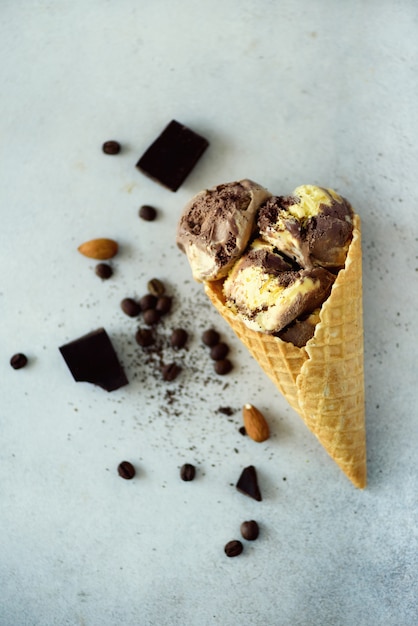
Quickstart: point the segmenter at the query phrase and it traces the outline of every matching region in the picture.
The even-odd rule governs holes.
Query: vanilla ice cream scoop
[[[263,187],[252,181],[246,179],[236,182],[221,184],[211,189],[202,191],[193,198],[184,209],[177,229],[177,244],[182,251],[186,253],[192,270],[193,276],[197,281],[212,281],[226,276],[235,262],[244,251],[255,228],[256,214],[260,206],[271,194]]]
[[[268,244],[260,240],[256,240],[248,251],[234,265],[224,283],[223,290],[226,306],[251,329],[270,334],[277,333],[299,317],[308,314],[321,305],[328,296],[335,278],[330,272],[322,268],[302,269],[296,270],[278,253],[272,244]]]
[[[303,185],[296,188],[292,194],[286,197],[278,196],[271,197],[260,207],[257,223],[262,237],[274,245],[281,251],[296,261],[305,268],[320,266],[339,269],[344,265],[353,230],[353,211],[350,204],[333,190],[311,185]]]

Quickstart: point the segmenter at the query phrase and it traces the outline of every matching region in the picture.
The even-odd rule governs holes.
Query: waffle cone
[[[252,330],[243,323],[225,306],[222,289],[223,280],[205,283],[205,291],[216,308],[291,405],[318,439],[327,452],[357,488],[366,487],[366,451],[364,397],[362,287],[361,229],[359,216],[355,216],[353,236],[344,268],[338,273],[329,297],[321,307],[320,320],[316,325],[314,335],[303,348],[299,348],[276,337]]]

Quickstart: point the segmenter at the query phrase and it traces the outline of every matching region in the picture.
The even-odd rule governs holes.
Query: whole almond
[[[78,247],[78,251],[85,256],[93,259],[100,260],[104,260],[109,259],[113,257],[117,254],[118,250],[118,243],[112,239],[104,238],[98,238],[86,242],[82,244]]]
[[[270,432],[268,424],[264,416],[257,408],[250,404],[245,404],[243,407],[243,419],[246,432],[248,436],[257,442],[262,442],[268,439],[270,435]]]

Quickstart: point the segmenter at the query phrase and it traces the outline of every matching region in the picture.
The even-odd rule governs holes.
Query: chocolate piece
[[[141,311],[141,309],[140,304],[133,299],[131,298],[126,298],[121,301],[121,308],[123,312],[127,315],[131,317],[135,317],[138,316]]]
[[[158,298],[155,309],[160,312],[162,316],[163,315],[167,314],[171,310],[172,304],[172,298],[171,296],[163,295]]]
[[[155,220],[157,216],[157,212],[155,208],[149,205],[144,205],[140,207],[139,212],[139,217],[144,220],[147,221],[153,221]]]
[[[110,140],[105,142],[102,146],[102,151],[106,154],[111,155],[115,155],[119,153],[121,149],[121,146],[118,141]]]
[[[246,521],[241,524],[240,529],[242,537],[247,540],[252,541],[258,538],[259,534],[259,526],[255,520],[249,520],[251,521]]]
[[[139,328],[136,333],[135,338],[137,343],[142,347],[148,347],[154,344],[155,342],[154,336],[152,331],[150,330],[152,329]]]
[[[224,548],[225,554],[229,557],[233,557],[237,556],[241,554],[243,550],[243,544],[238,540],[231,540],[226,544]]]
[[[175,348],[179,349],[185,346],[186,343],[188,338],[188,333],[184,329],[178,328],[173,331],[171,335],[170,342],[172,347]]]
[[[186,463],[181,467],[180,472],[180,476],[183,481],[192,481],[195,477],[195,468],[192,464]]]
[[[262,501],[262,497],[259,488],[258,484],[256,471],[255,467],[251,465],[247,467],[243,470],[239,479],[236,485],[236,489],[245,495],[249,496],[257,501]]]
[[[245,427],[246,426],[242,426],[238,429],[239,431],[239,432],[242,436],[246,436],[247,434]]]
[[[128,384],[128,381],[111,342],[111,341],[104,328],[100,328],[60,347],[59,349],[74,378],[78,382],[88,382],[97,385],[110,392]]]
[[[216,361],[224,360],[229,351],[229,346],[222,342],[220,342],[213,346],[210,351],[210,358]]]
[[[281,331],[276,335],[285,342],[289,342],[300,348],[306,345],[307,342],[314,336],[316,324],[319,322],[319,309],[317,309],[307,317],[296,320]]]
[[[225,375],[229,373],[232,369],[232,364],[230,360],[228,359],[221,359],[223,360],[216,361],[214,365],[214,369],[217,374],[220,375]]]
[[[112,276],[113,272],[112,267],[105,263],[100,263],[96,265],[95,270],[96,275],[102,279],[106,280]]]
[[[118,475],[127,480],[131,479],[135,476],[136,472],[134,467],[131,463],[127,461],[124,461],[119,464],[118,469]]]
[[[158,310],[154,309],[147,309],[143,314],[143,319],[146,324],[152,326],[158,323],[160,319],[161,315],[161,314]]]
[[[136,164],[137,168],[143,173],[172,191],[176,191],[190,173],[209,144],[207,140],[190,129],[176,121],[172,120],[158,137],[149,147]]]
[[[174,362],[173,363],[167,364],[162,367],[162,371],[163,379],[168,382],[175,380],[180,373],[181,371],[181,367],[179,366]]]
[[[28,361],[27,356],[22,353],[17,353],[12,356],[10,360],[10,364],[12,368],[16,370],[22,368],[26,366]]]
[[[216,330],[212,329],[207,329],[202,335],[202,340],[205,345],[209,347],[213,347],[214,346],[218,343],[220,339],[220,335],[219,334]]]
[[[139,301],[139,303],[140,307],[143,312],[150,309],[154,309],[156,306],[157,302],[157,298],[156,296],[149,293],[149,294],[144,295]]]
[[[158,297],[162,296],[165,292],[165,285],[158,279],[157,278],[153,278],[148,282],[147,286],[149,293],[157,297]]]
[[[216,410],[220,413],[227,416],[231,416],[233,415],[235,411],[231,407],[227,406],[228,407],[220,407]]]

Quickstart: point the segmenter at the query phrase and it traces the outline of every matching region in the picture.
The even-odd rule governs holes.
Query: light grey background
[[[417,624],[417,394],[416,390],[417,304],[417,117],[418,5],[412,1],[178,0],[174,2],[121,0],[23,1],[2,0],[0,7],[0,255],[0,623],[5,626],[66,625],[93,626],[138,625],[411,626]],[[365,355],[369,487],[363,492],[352,487],[206,301],[174,242],[177,219],[185,202],[201,188],[247,176],[284,195],[303,182],[332,187],[351,200],[363,219]],[[170,384],[162,383],[133,340],[137,323],[120,312],[119,303],[124,296],[141,296],[154,275],[166,282],[176,304],[162,331],[167,336],[173,326],[185,326],[192,334],[181,378]],[[206,136],[212,144],[184,185],[175,195],[142,176],[133,166],[143,151],[173,117]],[[72,380],[57,347],[101,325],[108,329],[131,383],[113,394]],[[93,274],[94,263],[78,254],[78,244],[95,236],[110,236],[121,243],[112,280],[103,283]],[[234,373],[223,379],[215,377],[199,334],[213,323],[231,346]],[[253,402],[269,417],[273,438],[261,445],[239,435],[242,403]],[[236,559],[225,558],[223,544],[238,536],[241,521],[254,518],[260,522],[261,536]],[[233,486],[242,468],[253,463],[258,469],[263,502],[257,503],[239,494]],[[115,467],[125,458],[137,466],[138,476],[131,482],[120,480]],[[140,222],[136,210],[145,202],[160,209],[156,223]],[[187,460],[199,469],[194,483],[180,482],[177,469]],[[125,148],[116,158],[101,154],[101,142],[117,138]],[[28,353],[30,365],[14,372],[7,361],[17,351]],[[237,409],[230,419],[216,411],[221,405]]]

